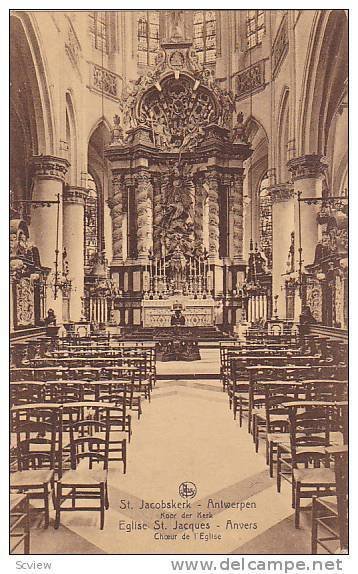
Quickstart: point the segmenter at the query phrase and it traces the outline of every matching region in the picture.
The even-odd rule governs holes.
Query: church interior
[[[346,10],[150,10],[104,11],[10,11],[10,552],[16,554],[340,554],[348,552],[348,19]]]

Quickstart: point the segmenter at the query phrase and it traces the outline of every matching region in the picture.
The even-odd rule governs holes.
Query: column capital
[[[300,157],[294,158],[287,163],[288,169],[292,174],[293,179],[296,180],[311,178],[317,178],[324,173],[327,168],[327,161],[325,157],[321,155],[315,154],[308,154]]]
[[[63,197],[63,202],[67,204],[75,204],[84,205],[86,197],[87,197],[88,191],[87,189],[79,186],[66,186],[64,190]]]
[[[269,188],[270,195],[271,197],[272,203],[286,202],[294,197],[294,191],[292,186],[285,184],[277,184]]]
[[[33,156],[31,162],[32,174],[38,178],[45,179],[52,179],[64,182],[67,171],[70,165],[67,159],[63,158],[46,155]]]
[[[151,181],[151,174],[148,168],[144,167],[142,167],[134,174],[133,178],[135,182],[140,183],[150,183]]]

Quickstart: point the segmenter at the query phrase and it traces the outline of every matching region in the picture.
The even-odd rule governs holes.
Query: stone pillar
[[[136,202],[137,224],[137,241],[138,257],[141,259],[147,259],[149,250],[153,248],[153,188],[150,171],[142,168],[135,176],[136,186]]]
[[[153,232],[153,246],[154,254],[160,254],[160,241],[161,243],[160,233],[159,229],[163,211],[163,207],[161,189],[161,180],[168,176],[163,175],[162,178],[159,176],[154,176],[153,179],[153,227],[158,231],[154,234]]]
[[[237,170],[232,179],[232,184],[230,198],[230,211],[229,220],[233,223],[230,227],[230,255],[233,259],[235,263],[242,260],[243,256],[243,191],[244,169]]]
[[[219,175],[214,171],[208,171],[205,178],[205,184],[208,195],[209,205],[209,257],[212,259],[219,260],[219,206],[218,202],[219,182]]]
[[[207,191],[203,190],[203,180],[201,176],[194,176],[195,194],[194,217],[194,228],[195,238],[198,244],[206,248],[209,253],[209,214],[207,197],[208,197]]]
[[[291,233],[295,230],[294,215],[294,197],[293,188],[290,188],[286,185],[277,185],[270,188],[272,204],[272,294],[278,296],[278,304],[277,302],[278,315],[281,319],[286,318],[285,277],[281,276],[287,272],[287,263],[291,241]]]
[[[33,206],[31,210],[31,237],[34,244],[38,248],[42,265],[51,268],[50,276],[47,282],[46,293],[46,313],[49,308],[54,309],[58,324],[62,322],[62,295],[61,290],[57,290],[56,299],[54,291],[56,248],[58,249],[58,271],[62,271],[62,252],[63,248],[62,237],[62,206],[63,186],[69,163],[66,159],[49,156],[35,156],[31,163],[33,182],[33,188],[32,201],[56,201],[60,198],[60,207],[55,203],[45,207]]]
[[[63,211],[63,248],[66,249],[69,272],[69,277],[72,282],[71,286],[70,311],[70,320],[77,322],[81,320],[82,310],[82,298],[84,295],[84,207],[87,190],[81,187],[66,187],[63,197],[64,208]]]
[[[322,177],[327,167],[321,155],[311,154],[292,159],[288,163],[288,168],[292,175],[294,183],[294,190],[296,198],[300,194],[301,198],[318,197],[322,197]],[[317,214],[320,207],[312,204],[308,204],[302,201],[299,203],[297,198],[295,201],[295,240],[297,247],[295,251],[297,255],[297,269],[299,269],[299,246],[301,240],[302,256],[302,272],[305,265],[313,264],[314,259],[315,249],[319,239],[318,231]],[[298,319],[301,310],[299,305],[295,305],[295,319]]]
[[[117,262],[122,263],[123,259],[123,243],[127,241],[127,237],[123,237],[123,177],[120,172],[112,171],[112,197],[108,203],[111,211],[112,225],[112,230],[113,262]]]

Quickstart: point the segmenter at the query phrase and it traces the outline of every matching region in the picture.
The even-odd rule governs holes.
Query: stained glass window
[[[106,12],[100,11],[94,11],[89,13],[89,29],[92,39],[92,44],[94,48],[104,52],[105,53],[109,53],[108,30],[108,20]]]
[[[98,252],[98,200],[96,187],[93,180],[89,180],[90,189],[86,199],[84,214],[84,231],[85,247],[84,251],[85,255],[85,259],[84,263],[86,268],[89,269],[93,263],[94,259]]]
[[[200,64],[204,65],[211,64],[215,64],[216,58],[216,15],[214,10],[204,11],[194,10],[193,27],[193,46],[197,53]]]
[[[260,185],[259,201],[260,219],[260,247],[266,258],[269,270],[272,266],[272,204],[271,197],[268,190],[269,181],[265,173]]]
[[[138,15],[137,26],[138,56],[138,66],[154,66],[156,61],[156,53],[159,47],[159,11],[141,11]]]
[[[247,38],[248,48],[254,47],[262,42],[263,36],[265,32],[264,10],[247,10],[247,23],[246,34]]]

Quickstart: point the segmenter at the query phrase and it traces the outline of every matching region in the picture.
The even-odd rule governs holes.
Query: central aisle
[[[301,553],[309,551],[309,532],[305,529],[306,519],[303,520],[303,529],[297,532],[293,527],[289,486],[280,495],[276,494],[275,481],[269,478],[264,459],[263,445],[259,454],[255,454],[253,444],[246,428],[246,420],[242,430],[229,411],[227,397],[222,391],[219,382],[209,381],[192,382],[180,381],[173,382],[159,381],[156,386],[150,404],[145,402],[141,421],[134,421],[133,438],[128,450],[128,471],[125,477],[119,468],[109,470],[109,490],[110,508],[106,513],[105,528],[100,532],[98,513],[86,512],[62,513],[60,530],[41,534],[50,538],[49,543],[55,553],[65,552],[112,553],[235,553],[294,552]],[[141,510],[142,502],[159,504],[173,500],[177,503],[186,501],[178,495],[181,482],[191,482],[196,485],[197,494],[191,501],[191,510],[150,508]],[[221,505],[232,502],[247,501],[246,508],[213,508],[210,500]],[[175,529],[176,522],[187,523],[187,530]],[[36,530],[33,547],[34,553],[37,537],[44,543],[40,532]],[[132,529],[143,523],[147,523],[148,529]],[[280,535],[283,526],[287,533],[284,542]],[[154,534],[172,537],[157,540]],[[156,521],[160,521],[161,529],[155,530]],[[173,517],[163,516],[163,512],[173,513]],[[191,513],[190,517],[182,518],[183,512]],[[201,513],[210,513],[213,517],[204,517]],[[196,529],[197,524],[210,525]],[[70,536],[61,536],[67,529]]]

